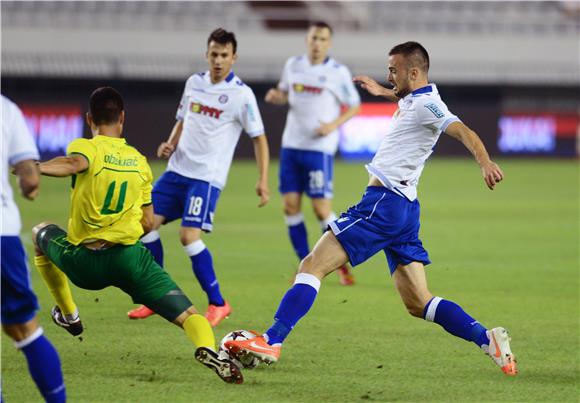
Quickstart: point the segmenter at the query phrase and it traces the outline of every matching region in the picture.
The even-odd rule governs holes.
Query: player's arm
[[[447,134],[459,140],[471,153],[480,166],[484,180],[489,189],[493,190],[496,184],[504,178],[504,174],[499,166],[491,160],[487,151],[479,136],[472,130],[460,121],[455,121],[448,126],[445,130]]]
[[[17,182],[22,196],[29,200],[33,200],[37,196],[40,183],[40,176],[36,161],[29,159],[16,163],[13,167],[13,172],[17,177]]]
[[[315,131],[319,136],[323,136],[327,135],[331,133],[354,116],[360,111],[360,105],[356,105],[350,107],[335,120],[331,122],[327,123],[321,123],[320,127]]]
[[[160,144],[157,151],[157,156],[160,158],[168,159],[172,154],[175,151],[183,130],[183,120],[177,120],[167,141]]]
[[[371,94],[371,95],[384,97],[385,98],[392,102],[398,102],[399,98],[395,94],[393,90],[382,86],[373,79],[365,75],[361,75],[353,77],[353,82],[357,83],[362,88]]]
[[[262,207],[268,203],[269,199],[268,173],[269,165],[269,148],[266,135],[259,135],[261,136],[252,137],[256,162],[258,167],[259,175],[258,181],[256,185],[256,192],[260,199],[258,207]]]
[[[265,100],[266,102],[278,105],[283,105],[287,103],[288,101],[288,92],[282,90],[278,88],[273,88],[269,89],[265,96]]]
[[[143,214],[142,218],[140,222],[143,228],[145,234],[149,233],[154,227],[154,213],[153,206],[152,204],[142,205],[142,210]]]
[[[80,173],[88,169],[89,167],[89,163],[86,157],[81,154],[71,154],[67,156],[57,157],[45,162],[41,162],[39,165],[40,172],[42,175],[56,177],[65,177]]]

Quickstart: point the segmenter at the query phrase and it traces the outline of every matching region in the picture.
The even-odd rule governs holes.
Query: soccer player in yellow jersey
[[[58,157],[39,165],[41,174],[58,177],[72,176],[71,209],[67,232],[53,224],[41,223],[32,230],[35,247],[35,263],[57,303],[52,312],[53,321],[75,336],[84,331],[68,284],[67,277],[79,288],[97,290],[110,286],[118,287],[132,297],[134,301],[151,307],[165,319],[183,328],[187,336],[197,347],[195,354],[196,359],[216,372],[220,378],[229,383],[241,383],[243,379],[239,368],[228,359],[219,358],[215,350],[215,338],[208,320],[198,313],[190,301],[164,270],[154,261],[152,256],[139,240],[143,233],[150,230],[153,220],[153,210],[151,202],[152,174],[146,158],[121,137],[125,117],[122,96],[110,86],[96,89],[91,96],[86,119],[93,135],[92,139],[77,139],[69,144],[66,157]]]

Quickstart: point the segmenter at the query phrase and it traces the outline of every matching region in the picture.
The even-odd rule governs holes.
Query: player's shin
[[[42,328],[38,328],[37,330],[25,339],[15,343],[15,346],[22,351],[26,358],[28,365],[29,371],[33,379],[46,402],[51,403],[66,402],[66,395],[60,360],[57,352],[54,347],[50,342],[43,334]]]
[[[293,287],[285,294],[275,315],[275,319],[274,324],[265,332],[265,337],[270,345],[282,343],[299,320],[305,316],[314,303],[321,284],[320,280],[314,275],[306,273],[299,273],[296,277]]]
[[[441,326],[448,332],[467,341],[472,342],[485,349],[489,344],[489,339],[486,333],[486,328],[468,314],[458,305],[451,301],[445,300],[439,297],[434,297],[429,301],[425,307],[423,316],[425,320],[437,323]]]
[[[78,318],[78,312],[76,304],[74,302],[68,281],[66,275],[49,260],[47,256],[44,255],[40,256],[35,256],[34,263],[45,282],[56,303],[64,315],[66,320],[73,321]]]
[[[211,254],[202,240],[197,240],[186,246],[184,248],[192,263],[192,269],[202,288],[206,293],[208,297],[208,301],[210,305],[220,306],[224,306],[225,302],[221,293],[218,280],[213,267],[213,259]]]
[[[199,314],[193,314],[184,321],[182,326],[187,336],[196,347],[206,347],[214,351],[216,350],[215,341],[215,337],[211,326],[206,318]]]

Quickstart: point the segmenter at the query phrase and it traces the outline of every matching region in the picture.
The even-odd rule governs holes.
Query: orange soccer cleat
[[[235,355],[239,356],[250,355],[256,357],[261,361],[269,365],[278,361],[281,351],[281,345],[271,345],[267,343],[263,336],[258,336],[254,338],[246,340],[230,340],[225,343],[225,347]]]
[[[144,305],[142,305],[132,310],[127,313],[129,319],[144,319],[155,314],[155,312]]]
[[[337,270],[338,277],[339,275],[339,280],[341,285],[350,286],[355,284],[355,281],[354,276],[352,272],[346,264]]]
[[[231,308],[230,304],[226,301],[224,301],[224,306],[219,306],[210,304],[205,314],[206,319],[207,319],[212,327],[216,326],[224,319],[228,317],[231,312]]]
[[[511,351],[509,343],[510,339],[507,330],[501,327],[497,327],[487,331],[487,335],[490,339],[490,343],[488,351],[488,354],[506,375],[513,376],[518,374],[517,363],[515,357]]]

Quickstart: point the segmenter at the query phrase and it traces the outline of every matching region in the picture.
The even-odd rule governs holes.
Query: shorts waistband
[[[112,247],[117,245],[117,244],[109,241],[98,239],[96,240],[90,240],[87,242],[83,242],[81,245],[90,250],[97,251],[101,251],[109,249]]]

